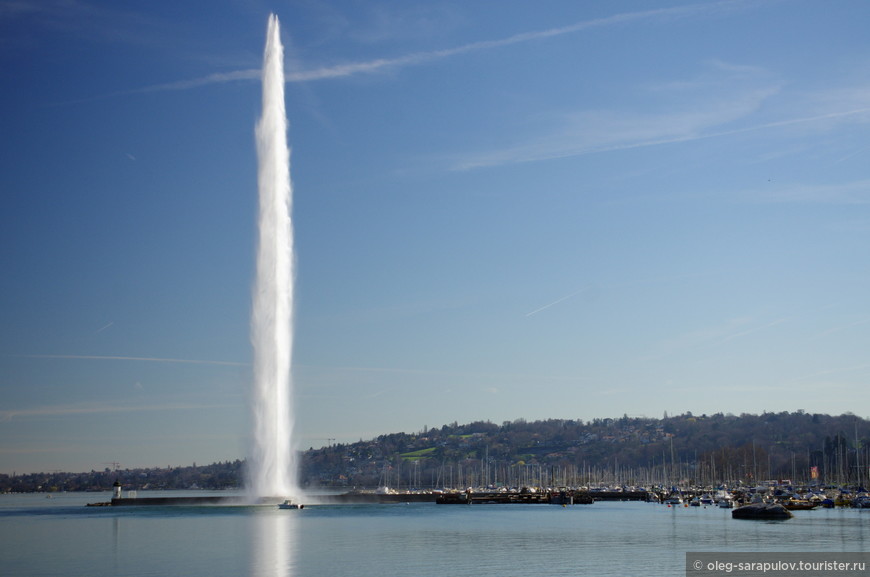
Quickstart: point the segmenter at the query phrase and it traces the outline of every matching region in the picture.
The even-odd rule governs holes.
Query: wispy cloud
[[[870,203],[870,180],[861,180],[857,181],[835,184],[816,184],[778,183],[774,186],[760,189],[745,190],[739,194],[740,198],[749,202],[764,203],[794,203],[815,204],[820,203],[846,205],[861,205]]]
[[[734,333],[726,335],[722,338],[722,342],[726,342],[752,334],[778,325],[786,322],[790,319],[784,318],[780,318],[764,324],[756,326]]]
[[[695,113],[684,115],[635,116],[613,112],[588,112],[577,115],[577,120],[566,119],[568,128],[536,138],[534,142],[511,148],[480,154],[457,163],[451,168],[458,171],[512,164],[556,159],[710,139],[795,125],[864,116],[870,113],[870,108],[862,108],[764,123],[730,130],[706,130],[721,124],[716,118],[721,112],[711,108],[708,115]],[[581,121],[588,118],[587,125]]]
[[[152,362],[157,363],[170,363],[193,364],[210,365],[233,366],[247,366],[250,364],[240,362],[193,359],[183,359],[151,357],[115,356],[81,355],[16,355],[22,358],[47,359],[93,360],[124,361]],[[109,327],[112,323],[100,329],[101,330]]]
[[[395,387],[406,389],[409,383],[404,376],[433,377],[438,384],[438,391],[443,391],[443,382],[480,382],[486,380],[492,380],[504,383],[510,381],[553,382],[577,383],[586,381],[588,377],[573,375],[519,373],[451,370],[447,369],[422,369],[385,367],[329,366],[301,365],[296,364],[295,369],[305,374],[297,385],[306,393],[316,392],[318,397],[328,387],[357,386],[360,376],[378,375],[378,386],[383,386],[387,383],[394,383]],[[397,380],[392,377],[403,377]],[[417,382],[425,382],[424,379]]]
[[[646,361],[655,360],[675,354],[705,346],[715,346],[762,331],[787,322],[788,318],[781,318],[759,324],[752,317],[742,317],[730,319],[722,323],[687,332],[665,340],[657,344],[653,352],[640,358],[639,361]]]
[[[476,153],[463,153],[462,158],[453,163],[451,169],[458,171],[565,158],[719,138],[757,132],[788,129],[821,130],[843,122],[870,122],[870,108],[859,98],[870,93],[865,87],[832,90],[833,97],[822,93],[803,95],[782,92],[783,82],[773,74],[760,68],[713,61],[698,77],[638,87],[651,96],[664,97],[658,109],[648,101],[647,110],[640,112],[633,109],[590,109],[563,112],[543,118],[535,134],[518,134],[514,145]],[[774,113],[778,118],[770,120]]]
[[[12,1],[0,3],[0,20],[18,17],[23,15],[49,13],[52,7],[49,2],[39,2],[23,0]]]
[[[864,146],[857,149],[836,160],[834,164],[838,164],[850,159],[853,157],[863,153],[868,150],[869,146]]]
[[[865,325],[870,323],[870,318],[865,318],[843,325],[834,327],[826,330],[814,336],[813,340],[826,337],[833,334],[859,326]]]
[[[557,122],[559,128],[527,140],[523,143],[512,147],[471,156],[451,167],[459,171],[580,156],[591,154],[680,143],[723,135],[726,133],[706,133],[707,129],[735,120],[734,110],[724,111],[711,105],[708,110],[686,114],[678,113],[651,115],[612,111],[589,111],[567,115]],[[767,96],[758,93],[758,104]]]
[[[156,46],[165,43],[165,39],[160,37],[153,32],[157,23],[140,10],[130,9],[122,3],[94,2],[83,0],[12,0],[0,2],[0,22],[15,24],[9,30],[32,32],[44,29],[55,35],[66,35],[85,40],[144,46]]]
[[[58,405],[50,405],[31,408],[0,411],[0,423],[20,418],[69,416],[99,414],[166,411],[183,410],[197,410],[225,408],[237,408],[237,405],[198,403],[172,403],[141,405],[101,403],[79,403],[81,404]]]
[[[798,381],[809,380],[815,379],[818,377],[839,373],[845,373],[859,371],[864,371],[870,368],[870,364],[860,364],[862,365],[847,366],[823,370],[797,378]]]
[[[515,145],[471,155],[466,154],[453,167],[456,171],[577,156],[589,154],[685,142],[745,130],[735,125],[761,110],[769,100],[780,92],[782,82],[776,76],[756,67],[738,66],[718,61],[712,61],[692,77],[639,86],[635,89],[644,95],[644,110],[640,111],[634,108],[608,108],[569,110],[541,116],[533,134],[517,134]]]

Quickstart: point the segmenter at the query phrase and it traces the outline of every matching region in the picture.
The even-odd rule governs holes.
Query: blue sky
[[[795,411],[868,415],[870,255],[870,44],[865,33],[870,7],[865,1],[665,2],[271,2],[227,1],[197,9],[184,2],[0,1],[0,194],[0,473],[176,465],[243,458],[248,444],[249,322],[255,241],[256,165],[253,130],[260,110],[259,70],[269,12],[282,20],[298,264],[294,365],[297,440],[304,448],[457,422],[729,412]]]

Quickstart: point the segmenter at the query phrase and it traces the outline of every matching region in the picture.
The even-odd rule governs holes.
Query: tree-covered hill
[[[596,419],[587,423],[579,420],[513,421],[498,425],[488,422],[456,423],[411,434],[397,433],[380,436],[374,440],[305,451],[301,478],[305,483],[327,485],[414,487],[468,486],[533,483],[554,484],[619,483],[648,484],[743,482],[789,478],[798,481],[811,481],[814,474],[819,482],[834,483],[856,482],[867,477],[870,422],[850,414],[834,416],[801,412],[752,415],[682,415],[658,419],[640,418]]]

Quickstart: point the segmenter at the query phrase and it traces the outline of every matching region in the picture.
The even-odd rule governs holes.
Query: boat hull
[[[742,506],[732,510],[732,518],[737,519],[760,520],[785,520],[794,516],[790,511],[780,504],[773,504],[755,503]]]

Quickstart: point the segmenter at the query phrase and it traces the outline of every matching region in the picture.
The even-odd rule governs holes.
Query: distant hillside
[[[384,434],[375,439],[302,451],[300,479],[303,486],[426,488],[482,486],[621,484],[664,485],[679,483],[719,484],[754,483],[769,479],[788,479],[803,483],[813,481],[835,485],[867,483],[870,460],[870,421],[851,414],[836,416],[801,412],[697,416],[690,413],[658,419],[621,417],[616,419],[528,421],[455,423],[413,433]],[[128,489],[222,489],[243,487],[245,462],[238,460],[202,466],[92,471],[88,473],[42,473],[16,476],[0,475],[0,491],[108,491],[117,478]]]
[[[462,425],[456,423],[411,434],[393,433],[368,441],[310,450],[303,453],[301,479],[304,484],[318,485],[416,487],[545,484],[569,484],[607,483],[648,484],[744,482],[786,478],[807,482],[816,473],[819,483],[855,483],[866,480],[870,441],[870,422],[852,414],[833,416],[801,412],[752,415],[694,415],[690,413],[661,419],[641,418],[596,419],[588,423],[578,420],[515,421],[502,423],[478,422]]]
[[[12,476],[0,474],[0,492],[38,492],[83,491],[100,492],[111,491],[115,480],[120,481],[126,490],[132,489],[159,490],[200,488],[205,489],[233,489],[242,487],[244,476],[244,462],[239,460],[202,466],[193,465],[184,467],[123,469],[119,470],[106,469],[81,473],[55,472],[51,473],[36,473]]]

